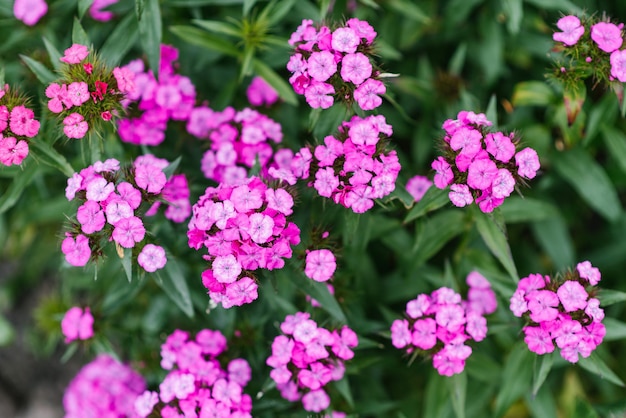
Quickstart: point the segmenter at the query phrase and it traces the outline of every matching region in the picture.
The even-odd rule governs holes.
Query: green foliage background
[[[67,349],[87,361],[97,352],[108,351],[134,363],[153,385],[162,377],[157,348],[172,329],[220,329],[229,339],[230,355],[246,357],[254,371],[247,392],[253,396],[255,417],[308,416],[273,390],[265,360],[284,315],[310,308],[304,297],[310,294],[323,304],[313,317],[326,326],[349,324],[359,335],[360,345],[347,370],[347,379],[332,389],[333,406],[356,416],[423,417],[564,417],[625,416],[626,412],[626,325],[624,318],[626,251],[626,123],[615,94],[588,82],[585,105],[573,124],[568,125],[561,87],[546,81],[545,74],[552,71],[552,33],[561,14],[604,14],[626,22],[626,2],[539,0],[348,0],[289,0],[273,2],[249,0],[125,0],[112,7],[118,17],[108,23],[93,21],[86,13],[90,0],[51,0],[48,14],[32,29],[13,18],[11,0],[0,0],[0,69],[6,82],[30,95],[42,129],[22,167],[0,167],[0,262],[13,266],[0,282],[0,344],[11,344],[15,329],[1,316],[42,280],[53,280],[54,288],[33,314],[32,349],[45,355],[62,342],[59,323],[65,310],[78,303],[90,305],[96,316],[96,340]],[[399,76],[390,80],[385,104],[377,110],[394,126],[393,142],[403,164],[395,193],[366,214],[356,215],[315,197],[302,187],[294,221],[303,229],[303,240],[286,269],[262,274],[258,301],[238,309],[210,309],[199,275],[204,268],[200,255],[187,247],[186,225],[173,225],[160,218],[152,221],[151,229],[167,247],[173,261],[161,276],[133,273],[131,283],[114,253],[96,268],[73,268],[64,264],[60,248],[63,223],[77,208],[63,196],[67,176],[98,159],[113,157],[125,162],[146,151],[173,161],[180,156],[179,170],[189,176],[193,203],[209,184],[199,171],[202,145],[180,125],[169,123],[166,142],[152,150],[121,143],[112,131],[102,133],[103,139],[66,140],[46,107],[43,81],[54,79],[55,55],[75,42],[91,43],[112,66],[141,56],[154,68],[161,41],[180,49],[179,72],[191,78],[200,101],[207,100],[213,109],[246,107],[245,89],[253,75],[262,75],[278,88],[283,101],[266,112],[283,126],[285,146],[296,149],[334,132],[347,113],[341,105],[316,113],[291,91],[285,66],[291,53],[286,40],[304,18],[333,23],[354,16],[369,21],[378,33],[377,46],[384,69]],[[443,121],[463,110],[484,111],[503,130],[520,132],[524,142],[538,151],[543,168],[523,197],[513,196],[491,217],[474,209],[457,209],[433,189],[419,205],[412,205],[403,186],[415,174],[429,175]],[[556,356],[538,357],[528,351],[520,334],[522,324],[507,308],[517,279],[531,273],[554,274],[588,258],[603,274],[601,298],[606,310],[607,337],[591,359],[574,366]],[[464,292],[465,275],[478,268],[490,281],[498,295],[499,310],[489,318],[489,338],[474,347],[464,373],[451,379],[438,376],[429,361],[408,358],[389,344],[389,324],[401,316],[407,300],[445,285]],[[339,258],[333,298],[321,284],[312,282],[302,274],[303,254],[313,231],[328,230]]]

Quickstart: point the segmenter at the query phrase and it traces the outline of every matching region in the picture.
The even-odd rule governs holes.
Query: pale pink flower
[[[336,269],[336,260],[334,255],[329,249],[321,249],[308,252],[306,257],[305,274],[308,277],[319,282],[330,280]]]
[[[610,56],[611,70],[611,76],[615,78],[621,82],[626,82],[626,50],[617,50],[612,52]]]
[[[592,264],[588,261],[584,261],[577,264],[577,270],[581,278],[588,280],[591,285],[596,285],[601,279],[601,274],[598,268],[592,266]]]
[[[331,52],[327,51],[313,52],[307,61],[308,69],[308,74],[315,80],[319,82],[324,82],[337,72],[337,65],[335,61],[334,56]]]
[[[459,207],[463,207],[469,205],[473,202],[473,197],[467,185],[463,184],[454,184],[450,186],[449,199],[455,206]]]
[[[348,54],[344,56],[341,62],[341,76],[344,81],[353,83],[356,85],[360,85],[372,75],[372,66],[368,58],[363,53],[358,52],[356,53]]]
[[[354,98],[362,110],[372,110],[378,107],[382,104],[382,98],[379,96],[386,93],[386,87],[381,81],[369,78],[358,87],[354,92]]]
[[[84,313],[82,308],[76,306],[69,309],[65,314],[61,322],[61,326],[62,332],[65,337],[65,344],[69,343],[75,340],[86,340],[90,338],[94,335],[93,326],[94,319],[90,311],[89,307],[85,307]]]
[[[252,241],[258,244],[263,244],[267,242],[273,234],[274,222],[272,218],[262,213],[255,213],[249,216],[249,223],[247,231]]]
[[[540,355],[553,352],[555,348],[551,338],[550,333],[543,329],[543,327],[535,326],[525,326],[523,329],[525,336],[524,341],[528,346],[529,350],[535,353]]]
[[[68,64],[77,64],[79,63],[88,56],[89,52],[88,48],[86,46],[78,44],[73,44],[72,46],[64,51],[64,56],[60,58],[60,62],[61,61]]]
[[[501,168],[493,180],[492,185],[492,195],[496,198],[504,198],[509,196],[513,192],[515,185],[515,181],[511,173],[505,168]]]
[[[360,38],[352,28],[348,27],[341,27],[337,29],[332,33],[331,47],[336,51],[348,53],[355,53],[360,42]]]
[[[142,250],[138,256],[137,259],[138,264],[148,272],[154,272],[157,270],[161,269],[166,265],[167,261],[165,250],[160,246],[152,244],[147,244]]]
[[[612,23],[604,22],[595,23],[591,28],[591,37],[592,39],[602,51],[609,53],[619,49],[623,42],[621,26],[618,26]]]
[[[486,150],[490,154],[497,160],[506,163],[512,158],[515,153],[515,146],[510,137],[505,135],[501,132],[496,132],[494,133],[488,133],[485,137]]]
[[[223,283],[231,283],[235,281],[242,272],[242,268],[240,264],[233,254],[229,254],[225,256],[217,256],[213,261],[212,267],[213,273],[217,281]]]
[[[568,280],[561,285],[557,291],[557,294],[566,312],[572,312],[577,310],[586,308],[588,295],[586,291],[582,285],[576,281]]]
[[[313,108],[320,108],[325,109],[329,108],[333,105],[334,99],[332,95],[336,92],[332,85],[327,83],[319,82],[313,80],[307,88],[304,91],[305,98],[308,104]]]
[[[314,188],[319,192],[320,196],[327,197],[331,197],[332,193],[336,190],[339,185],[339,178],[335,175],[332,167],[326,167],[322,169],[319,169],[316,174],[316,179],[314,183]]]
[[[580,38],[584,33],[585,29],[582,25],[578,17],[572,15],[568,15],[561,18],[557,21],[557,27],[563,32],[555,32],[553,35],[553,40],[564,44],[568,46],[572,46],[576,44]]]
[[[21,164],[28,154],[29,150],[28,144],[26,141],[22,140],[17,141],[15,137],[3,137],[0,132],[0,163],[1,163],[7,166]]]
[[[407,182],[405,187],[408,193],[414,198],[416,202],[420,201],[427,191],[434,183],[425,176],[417,175],[410,178]]]
[[[102,230],[106,222],[105,219],[104,212],[101,207],[100,204],[92,200],[88,200],[78,208],[76,218],[81,225],[82,233],[89,234]]]
[[[145,228],[141,219],[135,216],[122,219],[118,221],[114,228],[112,235],[113,240],[121,246],[125,248],[132,248],[137,243],[143,240],[145,235]]]
[[[13,7],[13,12],[15,17],[24,23],[29,26],[33,26],[47,13],[48,7],[47,3],[43,0],[15,0]]]
[[[134,92],[136,87],[134,82],[135,80],[135,73],[126,67],[117,67],[113,69],[113,74],[116,79],[119,91],[123,93],[127,93],[131,94]]]
[[[453,181],[454,175],[451,169],[451,167],[441,155],[437,159],[432,162],[431,167],[436,173],[434,177],[434,183],[436,187],[440,189],[445,189]]]
[[[68,263],[74,266],[85,266],[91,257],[91,250],[89,246],[89,241],[87,237],[81,234],[78,234],[75,239],[69,236],[64,239],[61,246],[62,252],[63,252]]]
[[[540,167],[539,159],[537,153],[534,149],[528,147],[518,152],[515,156],[516,165],[518,168],[518,175],[530,179],[534,178],[536,174]]]
[[[67,98],[71,101],[73,106],[79,106],[89,100],[90,96],[87,83],[83,82],[74,82],[69,84],[67,88]]]
[[[480,159],[471,163],[468,169],[467,181],[467,185],[478,190],[485,190],[489,188],[498,174],[498,169],[495,163],[488,159]]]
[[[78,113],[72,113],[66,117],[63,121],[64,126],[63,130],[68,138],[80,139],[84,137],[86,133],[89,128],[88,123],[84,119],[82,115]]]
[[[330,398],[327,394],[323,389],[317,389],[319,390],[314,390],[306,394],[302,397],[302,403],[305,410],[307,411],[319,413],[325,409],[330,405]]]

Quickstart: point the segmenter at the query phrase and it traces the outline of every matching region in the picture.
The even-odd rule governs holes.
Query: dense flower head
[[[199,250],[204,246],[209,254],[203,257],[209,262],[210,267],[202,273],[202,280],[212,300],[226,308],[250,303],[258,297],[257,290],[258,286],[252,272],[260,268],[270,270],[283,268],[286,258],[292,257],[292,247],[300,242],[300,229],[293,223],[287,220],[287,216],[292,213],[293,199],[285,189],[269,187],[257,177],[250,177],[236,185],[228,185],[221,183],[217,188],[209,187],[192,208],[192,216],[188,226],[189,247]]]
[[[156,411],[161,411],[161,416],[191,416],[198,417],[221,416],[251,417],[252,399],[242,391],[251,379],[251,369],[246,360],[239,358],[232,359],[227,362],[223,360],[227,347],[226,337],[218,331],[203,329],[197,333],[194,340],[186,331],[176,330],[168,336],[161,348],[161,365],[168,373],[160,384],[158,391],[145,391],[137,397],[134,403],[134,416],[144,418]]]
[[[382,104],[381,96],[387,91],[380,78],[381,72],[372,64],[374,53],[372,44],[376,36],[376,31],[366,22],[353,17],[343,26],[336,28],[333,32],[328,26],[314,27],[312,21],[305,19],[291,36],[289,42],[294,48],[294,53],[286,67],[292,74],[289,80],[297,94],[304,95],[308,104],[313,108],[325,109],[332,106],[336,98],[350,104],[356,102],[362,110],[373,110]]]
[[[164,267],[167,260],[165,251],[161,246],[146,242],[147,235],[143,217],[156,214],[155,202],[164,200],[169,206],[164,215],[174,222],[183,222],[190,214],[189,192],[186,179],[174,176],[168,180],[163,170],[169,165],[168,161],[148,154],[136,158],[129,169],[121,169],[119,161],[112,159],[99,161],[85,168],[68,179],[65,198],[81,202],[76,214],[76,221],[70,227],[62,244],[62,250],[68,263],[74,266],[84,266],[92,257],[96,259],[101,255],[103,246],[112,240],[118,248],[138,248],[137,257],[138,264],[148,272],[153,272]],[[152,207],[146,213],[145,207]]]
[[[93,326],[94,319],[88,306],[84,309],[76,306],[69,309],[65,314],[61,322],[61,326],[62,332],[65,338],[65,343],[69,343],[75,340],[85,340],[89,339],[94,335]]]
[[[599,300],[594,297],[596,291],[594,287],[600,280],[600,272],[588,260],[578,264],[576,271],[570,271],[553,279],[547,276],[532,274],[520,280],[517,288],[510,300],[510,308],[514,315],[526,319],[526,324],[523,329],[525,336],[524,340],[528,346],[529,350],[539,355],[554,352],[556,343],[563,358],[573,363],[578,362],[580,356],[587,358],[602,341],[607,330],[601,321],[604,317],[604,311],[599,306]]]
[[[483,340],[487,333],[487,324],[484,315],[494,313],[497,307],[496,297],[487,279],[475,270],[467,276],[466,281],[469,287],[468,300],[462,300],[461,295],[449,288],[443,287],[429,294],[421,294],[406,304],[406,318],[394,320],[391,327],[391,337],[394,347],[411,352],[419,349],[419,353],[432,358],[433,365],[441,375],[451,376],[462,372],[467,358],[472,354],[472,348],[465,343],[472,340],[478,342]]]
[[[62,120],[64,132],[68,138],[82,139],[90,129],[99,129],[104,123],[118,117],[123,113],[122,102],[126,96],[134,91],[133,77],[135,73],[124,73],[125,77],[119,76],[123,69],[117,68],[111,69],[101,61],[95,52],[89,50],[87,46],[79,44],[74,44],[64,51],[64,55],[59,59],[62,63],[60,72],[61,78],[48,85],[45,91],[45,95],[48,99],[48,109]]]
[[[277,388],[285,399],[294,402],[301,400],[306,411],[319,413],[329,407],[331,400],[324,388],[330,381],[337,381],[343,379],[345,368],[344,362],[353,358],[354,354],[353,350],[358,344],[358,338],[355,332],[345,325],[340,329],[331,331],[319,326],[308,313],[299,312],[287,316],[281,326],[282,334],[276,337],[272,344],[272,353],[265,363],[273,368],[269,375],[276,383]]]
[[[178,57],[178,49],[168,45],[161,45],[161,58],[158,79],[151,70],[146,69],[142,60],[135,60],[120,68],[116,76],[126,88],[134,87],[129,91],[123,104],[129,116],[121,120],[118,127],[120,138],[125,142],[137,145],[143,145],[156,146],[162,143],[165,138],[165,131],[169,121],[188,121],[192,114],[196,100],[196,93],[195,86],[188,77],[176,73],[176,66],[175,62]]]
[[[146,383],[142,376],[129,367],[119,362],[107,354],[100,354],[91,362],[84,366],[67,387],[63,399],[66,418],[101,417],[137,417],[134,411],[134,404],[136,397],[146,389]]]
[[[29,147],[28,142],[39,133],[40,123],[35,119],[33,110],[28,107],[28,100],[12,89],[6,83],[0,91],[0,164],[5,166],[20,165],[27,156],[29,152]]]
[[[313,148],[304,147],[294,155],[284,155],[275,167],[271,167],[268,171],[269,175],[279,180],[283,180],[294,185],[297,179],[304,179],[309,187],[314,187],[320,196],[330,198],[336,203],[351,209],[356,213],[363,213],[373,207],[375,199],[380,199],[390,194],[395,188],[395,183],[401,168],[396,151],[387,149],[387,144],[393,132],[391,125],[387,124],[383,115],[363,117],[353,116],[351,120],[342,123],[337,136],[326,136],[323,143]]]
[[[281,125],[265,115],[251,108],[245,108],[238,112],[230,106],[221,111],[214,111],[206,106],[201,106],[193,109],[187,124],[187,131],[198,138],[210,140],[210,147],[204,154],[201,161],[201,168],[206,178],[229,185],[237,184],[246,179],[248,175],[248,169],[256,164],[262,169],[266,168],[272,161],[274,153],[271,143],[281,143],[283,136]]]
[[[539,159],[535,150],[528,147],[518,151],[519,140],[513,134],[507,135],[501,132],[490,132],[488,128],[493,124],[484,115],[466,111],[461,111],[455,120],[450,119],[445,121],[442,127],[446,133],[442,141],[443,155],[434,160],[431,166],[435,172],[434,183],[437,188],[444,189],[450,186],[449,198],[455,206],[462,207],[475,202],[483,212],[491,212],[505,200],[514,190],[517,184],[526,184],[525,180],[534,178],[540,167]]]

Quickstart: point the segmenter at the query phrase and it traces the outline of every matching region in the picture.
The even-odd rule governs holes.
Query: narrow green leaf
[[[601,306],[604,307],[617,303],[626,301],[626,292],[619,291],[606,289],[600,289],[597,296],[601,303]]]
[[[332,0],[318,0],[319,6],[320,20],[324,20],[330,10],[330,1]]]
[[[284,17],[289,13],[296,2],[296,0],[282,0],[278,2],[277,1],[275,6],[273,6],[270,13],[268,13],[268,23],[271,27],[282,21],[283,17]],[[269,4],[268,6],[267,6],[269,11]]]
[[[554,360],[555,352],[539,356],[535,356],[534,362],[533,373],[533,383],[532,390],[533,396],[536,396],[538,392],[548,375],[552,367]]]
[[[78,19],[82,19],[85,13],[89,8],[92,4],[94,0],[78,0]]]
[[[246,17],[248,16],[250,11],[254,5],[255,3],[256,5],[257,0],[244,0],[243,3],[243,16]]]
[[[626,323],[618,320],[614,318],[606,317],[602,322],[606,329],[606,334],[603,341],[612,341],[626,339]]]
[[[589,403],[588,401],[581,397],[576,397],[576,403],[574,411],[574,414],[572,418],[599,418],[598,414]]]
[[[0,195],[0,214],[5,212],[14,206],[28,185],[33,181],[35,174],[39,171],[37,165],[31,161],[29,161],[22,164],[23,171],[16,176],[14,178],[12,182],[6,191]]]
[[[132,260],[132,249],[123,249],[122,247],[118,247],[118,249],[121,249],[121,263],[127,279],[129,283],[132,283],[132,269],[133,265]]]
[[[512,404],[531,389],[532,367],[529,367],[533,360],[535,354],[529,351],[525,343],[520,340],[513,348],[505,361],[505,364],[501,379],[500,389],[496,398],[495,411],[494,417],[501,417]]]
[[[132,14],[127,14],[117,25],[110,34],[100,49],[100,55],[107,64],[112,67],[119,65],[122,59],[129,50],[133,47],[137,40],[139,31],[136,17]]]
[[[79,19],[75,17],[73,26],[72,35],[72,42],[75,44],[80,44],[89,47],[91,43],[87,34],[81,24]]]
[[[406,223],[410,222],[430,212],[440,208],[449,202],[448,191],[439,189],[433,186],[431,186],[426,192],[422,198],[409,212],[403,222]]]
[[[48,143],[38,136],[29,140],[30,146],[33,151],[33,157],[40,161],[57,169],[68,177],[71,177],[75,171],[64,156],[58,152]]]
[[[252,62],[254,58],[255,48],[246,46],[244,50],[240,72],[239,79],[240,83],[244,78],[252,73]]]
[[[396,11],[402,15],[419,23],[427,23],[430,21],[430,17],[418,6],[414,2],[403,0],[388,0],[386,3],[390,8]]]
[[[457,47],[452,56],[449,62],[448,67],[448,72],[452,75],[460,76],[464,67],[467,53],[467,44],[463,42]]]
[[[449,241],[463,231],[462,225],[466,214],[463,211],[455,209],[451,209],[437,214],[429,218],[425,218],[418,224],[416,241],[411,252],[413,262],[412,266],[419,266],[434,255]]]
[[[162,24],[159,0],[135,0],[136,8],[136,13],[140,37],[144,50],[147,55],[150,68],[157,74],[160,62],[160,52],[162,36]]]
[[[5,315],[0,314],[0,347],[6,346],[10,344],[14,339],[15,335],[15,331],[10,323],[4,316]]]
[[[546,106],[556,100],[556,96],[551,87],[544,82],[538,81],[519,82],[515,87],[512,98],[512,104],[515,106],[526,106],[531,105],[542,106]]]
[[[552,160],[555,168],[562,178],[572,186],[587,203],[601,215],[611,222],[617,221],[620,217],[622,212],[622,208],[614,186],[603,168],[585,151],[579,148],[557,154]]]
[[[219,33],[239,38],[241,38],[242,34],[241,30],[232,24],[224,22],[211,20],[192,20],[192,23],[202,28],[212,32]]]
[[[499,212],[497,207],[492,216],[483,213],[476,207],[474,211],[476,226],[483,240],[492,253],[500,262],[505,268],[514,282],[520,281],[517,271],[509,246],[504,224],[497,225],[493,217]]]
[[[494,129],[498,129],[497,103],[497,100],[495,94],[492,94],[491,96],[485,113],[488,120],[492,122],[493,122],[493,124],[492,128]]]
[[[585,10],[568,0],[526,0],[527,3],[535,5],[538,8],[542,10],[551,10],[560,11],[561,13],[580,14]]]
[[[167,6],[180,7],[195,7],[213,5],[232,5],[243,4],[244,0],[166,0],[165,3]]]
[[[46,85],[54,82],[57,78],[53,72],[52,72],[46,67],[41,63],[27,56],[19,54],[19,55],[22,60],[29,68],[35,75],[40,82]]]
[[[424,408],[422,416],[425,417],[448,417],[451,411],[451,405],[449,397],[449,391],[447,387],[447,377],[439,375],[435,370],[431,370],[427,383],[424,396]]]
[[[298,106],[298,101],[292,87],[279,75],[267,65],[258,59],[253,59],[253,65],[254,71],[276,90],[279,95],[285,102],[295,106]]]
[[[203,30],[193,27],[180,25],[182,26],[174,26],[170,27],[170,31],[187,42],[210,50],[215,51],[232,56],[238,56],[239,54],[237,47],[230,42],[210,34]]]
[[[334,386],[346,401],[352,410],[354,408],[354,402],[348,378],[344,378],[334,382]]]
[[[560,216],[560,213],[554,205],[546,201],[532,198],[525,198],[518,196],[511,196],[504,201],[500,208],[506,223],[522,223],[536,221],[540,221],[551,218]]]
[[[183,272],[177,260],[166,251],[168,255],[167,265],[161,270],[157,270],[154,275],[156,281],[170,298],[188,317],[192,318],[194,314],[193,306],[189,289]]]
[[[604,379],[616,385],[624,387],[624,383],[606,364],[599,356],[594,350],[589,357],[585,358],[580,357],[578,363],[581,367],[590,372],[595,374]]]
[[[62,56],[61,54],[51,42],[45,37],[42,37],[46,50],[48,53],[51,62],[55,70],[59,70],[62,64],[60,60]]]
[[[177,159],[172,162],[166,167],[163,170],[164,174],[166,175],[167,179],[170,179],[178,167],[182,159],[182,156],[179,156]]]
[[[503,0],[502,5],[503,11],[507,19],[507,29],[510,33],[514,35],[519,33],[521,24],[523,17],[523,0]]]
[[[626,173],[626,135],[621,131],[616,129],[610,125],[604,125],[601,129],[602,136],[609,151],[611,156],[615,158],[622,172]]]
[[[325,310],[338,321],[344,324],[348,322],[343,311],[333,295],[328,290],[326,283],[318,282],[308,278],[301,272],[290,277],[301,290],[319,302],[323,309]]]
[[[616,95],[612,94],[605,94],[598,102],[593,105],[589,112],[585,129],[585,136],[582,143],[585,147],[590,144],[600,131],[605,127],[613,126],[614,123],[617,117],[619,105]]]
[[[466,405],[467,385],[467,373],[463,372],[462,373],[451,376],[447,381],[450,392],[450,396],[452,403],[453,408],[455,412],[457,418],[465,418]]]
[[[562,270],[572,266],[575,262],[575,253],[571,237],[569,233],[568,226],[562,217],[553,217],[542,221],[532,222],[531,227],[532,231],[535,238],[545,252],[549,255],[553,262],[556,270]]]

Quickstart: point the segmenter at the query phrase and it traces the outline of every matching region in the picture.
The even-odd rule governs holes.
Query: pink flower
[[[450,147],[456,151],[461,150],[460,153],[469,156],[467,157],[472,157],[480,151],[482,146],[482,134],[478,130],[466,127],[462,127],[454,133],[450,139]]]
[[[104,201],[113,193],[115,188],[114,184],[108,181],[102,177],[96,177],[87,184],[86,189],[86,196],[87,200],[96,202],[100,202]]]
[[[330,398],[323,389],[313,390],[302,397],[303,408],[307,411],[319,413],[325,409],[330,405]]]
[[[136,87],[134,82],[135,80],[135,73],[126,67],[117,67],[113,69],[113,74],[117,82],[119,92],[132,94],[134,92]]]
[[[440,326],[445,328],[451,332],[454,332],[461,325],[465,323],[465,313],[462,307],[456,304],[446,304],[438,307],[435,317],[436,323]]]
[[[586,308],[588,295],[586,291],[582,285],[576,281],[568,280],[561,285],[557,291],[557,294],[566,312],[572,312],[577,310]]]
[[[111,5],[115,4],[120,0],[94,0],[89,9],[89,13],[91,17],[95,20],[102,21],[108,21],[114,18],[114,13],[109,11],[102,11],[106,8]]]
[[[310,343],[314,339],[318,336],[318,330],[317,323],[314,321],[309,319],[305,319],[295,324],[293,332],[293,337],[295,341],[306,345]]]
[[[217,256],[213,261],[212,267],[213,273],[218,282],[225,283],[231,283],[235,281],[242,272],[242,268],[240,264],[233,254],[229,254],[225,256]]]
[[[47,12],[48,8],[47,3],[43,0],[15,0],[13,7],[13,12],[16,19],[20,20],[28,26],[34,26]]]
[[[161,192],[167,182],[167,178],[161,169],[153,165],[142,165],[135,165],[135,181],[138,187],[145,190],[150,193],[156,194]]]
[[[525,336],[524,341],[528,346],[530,351],[540,355],[553,352],[555,348],[550,335],[543,327],[535,326],[525,326],[523,329]]]
[[[425,294],[420,294],[417,298],[408,302],[406,306],[406,311],[409,317],[416,319],[426,315],[429,310],[431,306],[431,302],[429,296]]]
[[[258,298],[258,285],[251,277],[244,277],[236,281],[227,285],[225,294],[233,306],[241,306],[250,303]]]
[[[344,81],[353,83],[356,85],[360,85],[372,75],[372,66],[368,58],[363,53],[358,52],[356,53],[348,54],[344,56],[341,62],[341,76]]]
[[[427,191],[434,183],[426,177],[421,175],[417,175],[410,178],[407,182],[405,187],[408,193],[414,198],[416,202],[420,201]]]
[[[80,222],[82,233],[89,234],[102,230],[106,222],[105,219],[104,212],[99,203],[89,200],[78,208],[76,218]]]
[[[352,28],[348,27],[341,27],[337,29],[332,33],[331,47],[336,51],[348,53],[355,53],[360,41],[360,39]]]
[[[454,184],[450,186],[449,199],[455,206],[459,207],[463,207],[469,205],[473,202],[473,197],[467,185],[463,184]]]
[[[68,64],[77,64],[79,63],[88,56],[89,52],[88,48],[86,46],[78,44],[73,44],[72,46],[64,51],[64,56],[60,58],[60,62],[61,61]]]
[[[451,167],[441,155],[431,164],[432,169],[436,171],[434,178],[434,183],[436,187],[440,189],[445,189],[453,181],[454,175],[451,169]]]
[[[160,246],[152,244],[147,244],[142,250],[138,256],[137,259],[138,264],[148,272],[153,272],[164,267],[167,261],[165,250]]]
[[[450,356],[443,350],[433,356],[433,365],[440,375],[445,376],[451,376],[462,372],[465,364],[464,360],[457,359]]]
[[[307,61],[308,69],[308,73],[315,81],[324,82],[337,72],[337,65],[335,61],[334,56],[331,52],[327,51],[313,52]]]
[[[486,159],[480,159],[471,163],[468,169],[467,182],[468,186],[478,190],[485,190],[489,188],[498,174],[498,169],[496,165],[493,161]]]
[[[577,270],[581,278],[588,280],[591,285],[597,285],[601,279],[601,274],[598,268],[592,266],[592,264],[588,261],[584,261],[577,264]]]
[[[113,240],[121,246],[125,248],[132,248],[137,243],[143,240],[145,235],[145,228],[141,219],[135,216],[122,219],[116,223],[112,235]]]
[[[91,250],[89,246],[89,241],[87,237],[81,234],[78,234],[75,239],[68,236],[63,240],[61,248],[68,263],[74,266],[85,266],[91,257]]]
[[[626,82],[626,50],[617,50],[612,52],[610,56],[611,70],[611,76],[615,78],[621,82]]]
[[[321,282],[329,280],[336,270],[336,262],[334,254],[329,249],[321,249],[308,252],[306,258],[305,275],[310,278],[316,281]]]
[[[144,418],[148,416],[152,412],[155,405],[159,402],[159,398],[158,393],[146,390],[146,391],[137,397],[134,402],[134,411],[139,417]]]
[[[560,18],[557,23],[557,27],[563,32],[555,32],[553,35],[553,40],[564,44],[568,46],[572,46],[576,44],[580,38],[584,33],[585,30],[580,21],[578,17],[570,15]]]
[[[264,104],[270,106],[276,102],[279,98],[278,94],[274,88],[267,83],[262,77],[256,75],[253,79],[246,92],[248,100],[253,106],[260,106]]]
[[[9,125],[11,130],[15,135],[25,136],[32,138],[37,135],[40,127],[39,121],[35,120],[33,111],[21,105],[14,107],[11,112]]]
[[[510,137],[505,135],[500,132],[496,132],[494,133],[490,133],[485,136],[486,149],[489,154],[493,155],[496,160],[506,163],[512,158],[515,153],[515,146],[512,142]]]
[[[315,81],[311,81],[310,85],[306,88],[304,92],[305,98],[308,104],[313,108],[319,108],[326,109],[331,107],[334,101],[332,94],[336,93],[334,87],[330,84]]]
[[[323,169],[319,169],[316,174],[316,179],[314,183],[314,188],[319,192],[320,196],[327,197],[331,197],[332,193],[336,191],[339,184],[339,178],[335,175],[332,167],[326,167]]]
[[[598,46],[603,51],[609,53],[619,49],[621,47],[623,40],[621,30],[621,26],[619,27],[613,23],[603,22],[595,23],[591,28],[591,38]]]
[[[7,166],[14,165],[20,165],[29,153],[29,148],[27,142],[23,140],[18,141],[13,137],[4,137],[0,132],[0,163],[1,163]]]
[[[51,83],[46,89],[45,92],[46,97],[51,98],[48,102],[48,109],[54,113],[59,113],[63,111],[63,106],[64,102],[68,101],[67,96],[67,86],[64,84],[60,85],[55,83]]]
[[[436,333],[437,325],[434,319],[430,318],[423,319],[420,319],[415,322],[413,327],[413,331],[411,335],[411,343],[415,346],[424,350],[429,350],[435,346],[437,341]]]
[[[534,149],[528,147],[518,152],[515,156],[516,165],[518,168],[518,175],[530,179],[534,178],[536,174],[540,167],[539,159],[537,153]]]
[[[514,189],[515,185],[515,181],[511,173],[505,168],[501,168],[493,180],[492,185],[492,195],[496,198],[503,198],[507,197],[511,194]]]
[[[252,189],[247,185],[242,185],[233,189],[230,199],[234,206],[235,210],[241,213],[246,213],[253,210],[259,209],[263,204],[263,197],[260,190],[253,188]]]
[[[65,337],[65,343],[69,343],[77,339],[81,340],[85,340],[90,338],[94,335],[93,330],[93,325],[94,319],[90,312],[89,306],[84,311],[79,307],[71,307],[65,314],[61,323],[62,332]]]
[[[559,304],[559,298],[555,292],[548,290],[536,290],[527,295],[528,301],[528,308],[530,311],[530,317],[533,321],[538,323],[547,321],[551,321],[557,318],[559,312],[557,308]]]
[[[378,107],[382,104],[382,98],[379,96],[386,93],[386,87],[381,81],[369,78],[358,87],[354,92],[354,98],[362,110],[372,110]]]
[[[89,127],[87,123],[84,119],[82,115],[78,113],[72,113],[66,117],[63,121],[64,126],[63,130],[66,135],[70,138],[80,139],[84,137]]]
[[[274,222],[272,218],[264,214],[260,213],[255,213],[249,216],[249,225],[247,231],[252,241],[258,244],[263,244],[267,242],[273,234]]]
[[[67,88],[67,98],[71,101],[74,106],[79,106],[90,99],[90,96],[87,83],[83,82],[74,82],[69,84]]]
[[[277,211],[287,216],[291,215],[293,212],[292,208],[294,204],[293,197],[285,190],[281,188],[276,189],[268,188],[265,192],[265,198],[267,202],[269,208]]]

